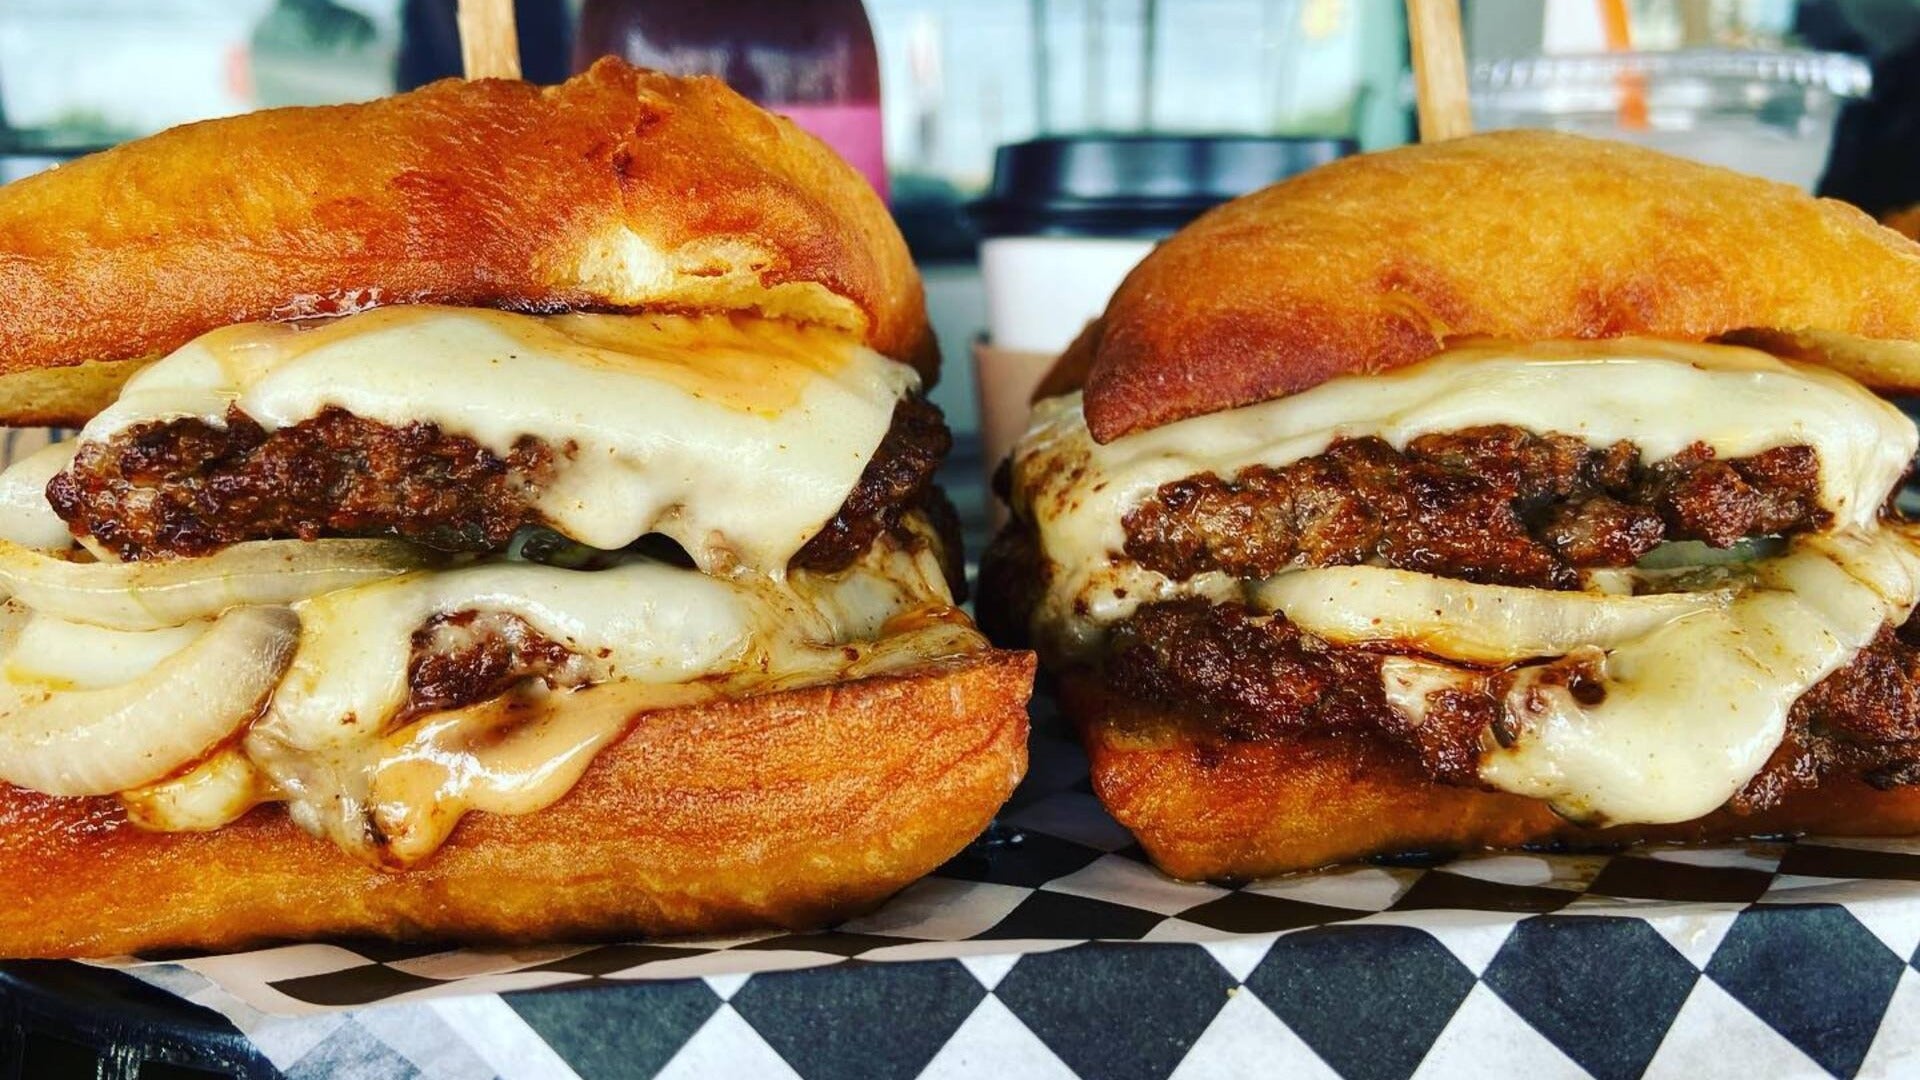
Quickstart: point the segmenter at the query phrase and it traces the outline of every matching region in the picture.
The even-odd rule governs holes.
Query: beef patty
[[[1215,604],[1195,599],[1146,605],[1115,626],[1105,664],[1107,681],[1121,694],[1174,707],[1200,738],[1247,742],[1307,731],[1374,739],[1411,758],[1436,782],[1476,787],[1483,732],[1502,723],[1502,708],[1495,694],[1447,691],[1433,695],[1423,722],[1413,725],[1387,704],[1379,667],[1392,650],[1335,645],[1304,631],[1284,619],[1237,604]],[[1851,770],[1882,786],[1920,782],[1920,620],[1886,629],[1851,661],[1803,694],[1790,713],[1787,737],[1765,767],[1729,803],[1739,813],[1766,809],[1792,790],[1817,785],[1830,771]]]
[[[244,413],[231,409],[222,427],[189,418],[140,424],[109,439],[82,444],[72,465],[48,483],[48,500],[77,536],[89,536],[124,559],[200,556],[240,541],[293,538],[396,536],[446,551],[497,552],[523,525],[545,525],[534,506],[572,449],[523,437],[504,458],[473,441],[430,424],[386,425],[331,407],[311,419],[269,433]],[[896,407],[889,430],[840,510],[791,562],[797,568],[831,571],[850,565],[884,532],[898,530],[907,511],[929,507],[933,473],[951,442],[939,409],[920,399],[904,399]]]
[[[921,399],[907,397],[897,407],[888,430],[855,487],[834,517],[795,554],[789,567],[829,572],[843,568],[871,547],[880,534],[899,529],[902,516],[911,509],[925,509],[944,534],[949,524],[956,535],[948,550],[957,554],[958,519],[943,495],[933,499],[932,476],[951,448],[952,440],[940,409]]]
[[[1325,452],[1278,468],[1255,466],[1228,478],[1205,473],[1165,484],[1124,517],[1126,556],[1177,581],[1213,570],[1244,578],[1265,578],[1296,562],[1321,567],[1377,560],[1391,566],[1483,583],[1562,589],[1579,587],[1578,568],[1629,566],[1664,540],[1699,540],[1722,548],[1744,538],[1816,529],[1830,520],[1817,503],[1819,467],[1816,451],[1800,444],[1734,460],[1717,460],[1712,450],[1698,443],[1669,459],[1648,464],[1630,442],[1595,450],[1574,436],[1534,434],[1514,426],[1491,426],[1419,437],[1401,451],[1374,437],[1338,441]]]
[[[50,480],[48,502],[78,536],[89,536],[124,559],[205,555],[235,542],[264,539],[396,535],[448,551],[490,550],[504,545],[517,529],[533,517],[531,506],[565,449],[524,437],[504,459],[476,443],[426,423],[392,427],[331,407],[310,420],[270,433],[239,410],[230,408],[224,427],[189,418],[140,424],[103,441],[82,443],[71,466]]]
[[[495,697],[522,681],[538,679],[552,688],[570,688],[591,681],[585,658],[543,635],[518,616],[496,612],[463,611],[434,617],[413,632],[408,670],[408,698],[399,719],[471,705]]]

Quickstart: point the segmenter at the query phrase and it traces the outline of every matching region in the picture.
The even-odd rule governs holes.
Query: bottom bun
[[[1307,869],[1379,855],[1530,847],[1609,848],[1644,842],[1701,842],[1786,834],[1897,835],[1920,833],[1920,788],[1876,789],[1854,776],[1831,776],[1818,787],[1791,793],[1767,811],[1742,816],[1725,810],[1687,823],[1590,829],[1571,825],[1538,799],[1434,783],[1407,761],[1369,739],[1326,735],[1227,743],[1202,742],[1182,733],[1192,729],[1176,711],[1112,695],[1090,675],[1074,672],[1059,679],[1063,708],[1078,724],[1090,758],[1094,787],[1100,799],[1167,874],[1189,880],[1239,880]]]
[[[987,651],[898,674],[650,713],[596,759],[578,785],[553,807],[523,816],[470,815],[432,860],[408,872],[377,871],[298,829],[279,807],[264,807],[226,828],[199,834],[146,832],[128,824],[117,800],[46,797],[0,784],[0,879],[16,885],[0,914],[0,956],[16,958],[100,956],[163,948],[227,949],[266,941],[344,936],[471,941],[534,941],[725,932],[755,927],[812,928],[866,910],[955,855],[986,826],[1024,772],[1032,654]]]

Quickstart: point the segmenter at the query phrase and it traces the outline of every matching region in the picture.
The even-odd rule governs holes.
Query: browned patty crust
[[[234,543],[251,540],[392,534],[450,552],[500,548],[533,514],[530,506],[553,473],[557,449],[535,438],[523,438],[504,459],[469,439],[420,422],[395,428],[331,407],[307,421],[269,433],[249,416],[231,407],[222,426],[189,418],[143,423],[105,440],[82,443],[71,466],[51,479],[46,492],[53,509],[80,536],[89,536],[124,559],[203,556]]]
[[[525,680],[537,679],[554,688],[578,686],[590,681],[583,658],[566,646],[543,635],[529,623],[512,613],[466,611],[435,616],[412,634],[408,677],[409,695],[399,719],[466,706],[493,698]]]
[[[1413,725],[1387,704],[1381,681],[1380,663],[1399,649],[1334,645],[1291,624],[1284,616],[1194,599],[1147,605],[1114,627],[1104,675],[1112,689],[1136,699],[1179,707],[1203,738],[1229,743],[1311,732],[1372,739],[1406,756],[1437,782],[1475,787],[1484,738],[1499,738],[1503,720],[1498,677],[1481,693],[1446,691],[1433,695],[1424,721]],[[1791,790],[1815,786],[1829,771],[1848,770],[1884,787],[1920,781],[1920,622],[1885,630],[1870,645],[1803,695],[1790,713],[1787,738],[1766,766],[1729,803],[1738,813],[1765,810]],[[1564,661],[1559,662],[1575,696],[1604,697],[1604,687]]]
[[[872,546],[881,534],[898,530],[903,515],[910,509],[928,507],[934,473],[951,448],[952,440],[940,409],[921,399],[907,397],[897,407],[888,430],[852,492],[832,519],[790,559],[790,568],[830,572],[844,567]],[[940,497],[933,515],[951,514],[951,507]],[[949,546],[950,551],[958,551],[958,543]]]
[[[1180,581],[1210,570],[1246,578],[1268,577],[1290,565],[1348,565],[1374,559],[1394,567],[1491,584],[1567,589],[1579,587],[1579,568],[1629,566],[1665,540],[1699,540],[1723,548],[1743,538],[1817,529],[1830,520],[1818,503],[1819,467],[1816,451],[1804,445],[1782,447],[1742,459],[1716,460],[1711,449],[1698,443],[1670,459],[1648,463],[1630,442],[1595,450],[1571,435],[1537,435],[1515,426],[1488,426],[1416,438],[1401,452],[1378,438],[1341,439],[1323,453],[1278,468],[1255,466],[1228,478],[1205,473],[1165,484],[1125,516],[1126,555],[1148,568]]]
[[[386,425],[331,407],[309,420],[269,433],[244,413],[231,409],[222,427],[191,419],[151,422],[81,447],[72,465],[48,483],[48,501],[77,535],[91,537],[124,559],[201,556],[242,540],[393,535],[446,551],[498,551],[521,526],[545,524],[534,505],[570,448],[523,437],[505,457],[432,424]],[[940,410],[923,400],[901,400],[882,442],[841,509],[792,561],[793,567],[829,571],[845,568],[884,532],[898,529],[903,514],[928,502],[934,471],[951,444]]]

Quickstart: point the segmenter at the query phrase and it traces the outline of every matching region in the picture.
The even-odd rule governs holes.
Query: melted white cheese
[[[1133,566],[1122,557],[1124,516],[1163,484],[1203,472],[1229,477],[1253,465],[1279,467],[1322,452],[1337,439],[1373,436],[1401,449],[1418,436],[1484,425],[1507,425],[1578,437],[1596,448],[1630,440],[1648,462],[1670,457],[1698,441],[1723,458],[1744,457],[1786,445],[1810,445],[1820,456],[1819,500],[1839,528],[1869,526],[1914,454],[1920,435],[1902,413],[1843,376],[1740,347],[1626,340],[1461,347],[1386,374],[1340,378],[1285,398],[1172,423],[1099,445],[1090,438],[1078,394],[1043,401],[1013,456],[1016,498],[1057,570],[1036,618],[1041,635],[1069,652],[1085,649],[1104,625],[1124,618],[1141,603],[1182,593],[1221,596],[1233,587],[1215,574],[1181,585]]]
[[[597,754],[623,735],[647,712],[697,704],[749,686],[764,690],[837,679],[856,679],[979,649],[984,641],[962,619],[907,620],[876,640],[812,653],[770,677],[751,674],[730,679],[668,684],[627,681],[598,684],[563,693],[550,693],[537,684],[468,708],[436,714],[389,736],[369,757],[374,761],[365,781],[366,819],[385,841],[377,854],[386,865],[407,866],[436,851],[467,811],[522,815],[542,809],[574,786]]]
[[[683,682],[744,661],[762,621],[747,592],[723,580],[660,563],[639,562],[598,572],[577,572],[530,564],[493,564],[439,573],[426,573],[329,593],[294,606],[301,623],[301,643],[265,717],[254,727],[253,739],[270,739],[303,750],[321,750],[381,734],[409,697],[408,671],[414,632],[436,617],[464,612],[506,613],[523,619],[543,636],[588,659],[596,681]]]
[[[1559,663],[1524,667],[1514,672],[1503,705],[1515,728],[1509,745],[1491,748],[1479,764],[1480,778],[1495,788],[1545,800],[1571,818],[1597,824],[1682,822],[1718,809],[1758,772],[1781,742],[1793,703],[1812,686],[1847,662],[1887,624],[1902,624],[1920,597],[1920,546],[1906,529],[1886,528],[1874,532],[1797,537],[1789,554],[1754,564],[1755,582],[1730,603],[1685,614],[1606,650],[1584,645]],[[1569,664],[1590,669],[1605,696],[1583,705],[1564,679]],[[1400,684],[1402,709],[1417,718],[1425,708],[1405,690],[1414,661],[1403,661],[1387,675],[1389,690]]]
[[[353,767],[352,782],[342,788],[358,816],[337,813],[322,820],[322,827],[334,830],[353,829],[378,835],[378,844],[360,843],[348,849],[391,867],[408,867],[436,851],[468,811],[521,815],[542,809],[574,786],[597,755],[625,732],[638,714],[699,703],[717,696],[721,688],[711,682],[658,684],[622,680],[557,694],[536,683],[467,708],[435,714],[392,734],[361,757],[366,764]],[[353,837],[336,831],[350,846]]]
[[[636,712],[729,692],[834,678],[864,658],[863,644],[888,637],[891,621],[918,611],[948,609],[952,600],[932,549],[900,550],[884,544],[847,570],[828,576],[800,571],[781,583],[747,576],[725,579],[645,560],[591,573],[527,564],[491,564],[404,577],[329,593],[294,605],[302,629],[290,668],[244,742],[247,755],[273,781],[297,823],[374,862],[403,867],[433,852],[469,808],[522,813],[557,799]],[[513,615],[578,656],[588,685],[624,687],[551,707],[521,694],[395,726],[407,702],[414,632],[436,616],[463,612]],[[616,699],[622,703],[609,712],[587,704]],[[540,697],[571,701],[584,690]],[[205,828],[207,823],[185,818],[180,827]],[[239,798],[205,804],[245,806]]]
[[[555,450],[558,472],[535,506],[558,531],[591,546],[616,550],[653,531],[673,537],[709,572],[744,566],[777,578],[793,554],[839,509],[879,444],[898,400],[918,384],[911,369],[854,344],[840,334],[750,318],[574,314],[546,317],[413,304],[383,308],[325,322],[248,324],[214,330],[142,371],[127,384],[118,401],[86,426],[80,440],[100,440],[145,421],[191,418],[221,426],[231,405],[270,430],[297,424],[332,406],[392,426],[428,421],[506,457],[524,436],[541,438]]]

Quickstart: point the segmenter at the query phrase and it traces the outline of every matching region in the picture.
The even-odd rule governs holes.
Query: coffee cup
[[[986,468],[995,469],[1027,425],[1033,391],[1059,354],[1104,308],[1121,281],[1157,243],[1215,205],[1355,151],[1353,140],[1325,138],[1101,134],[1040,138],[999,148],[989,191],[969,209],[983,237],[980,258],[986,294],[987,329],[974,351]]]

